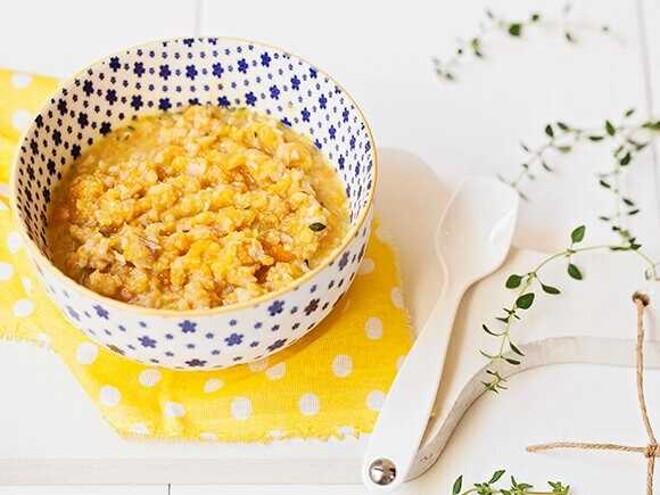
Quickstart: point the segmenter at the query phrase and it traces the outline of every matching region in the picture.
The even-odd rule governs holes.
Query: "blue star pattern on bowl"
[[[369,234],[375,171],[374,145],[367,123],[352,99],[334,80],[314,66],[281,49],[249,41],[219,38],[188,38],[151,43],[106,57],[73,77],[54,96],[34,120],[18,152],[14,177],[19,221],[28,239],[27,248],[35,261],[48,293],[73,325],[113,351],[138,361],[178,369],[202,369],[221,368],[262,358],[299,340],[325,317],[349,287],[360,264]],[[135,116],[163,111],[175,111],[191,104],[249,108],[270,115],[308,137],[336,168],[349,200],[351,231],[345,242],[326,264],[285,291],[267,295],[245,305],[201,311],[179,312],[147,309],[110,300],[79,286],[59,272],[48,260],[49,252],[45,234],[53,189],[82,151],[113,130],[128,124]]]

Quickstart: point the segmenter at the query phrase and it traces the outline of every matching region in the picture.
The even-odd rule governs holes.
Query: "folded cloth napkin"
[[[218,371],[186,372],[154,368],[128,360],[91,341],[62,317],[38,282],[21,241],[21,236],[15,231],[6,196],[10,164],[22,130],[57,84],[55,79],[0,70],[0,315],[0,339],[16,339],[37,343],[52,349],[65,363],[107,420],[123,436],[212,440],[231,442],[259,442],[283,438],[318,438],[354,436],[370,431],[401,358],[409,350],[411,335],[399,285],[395,255],[391,247],[379,237],[377,224],[358,276],[349,292],[326,320],[298,343],[265,360]]]

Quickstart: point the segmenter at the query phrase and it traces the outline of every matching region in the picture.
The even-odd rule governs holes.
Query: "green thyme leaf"
[[[545,127],[544,131],[546,135],[552,138],[554,137],[554,131],[550,123]]]
[[[505,358],[505,361],[510,364],[516,366],[521,364],[521,361],[515,359],[509,358]]]
[[[515,274],[511,274],[506,281],[505,287],[510,289],[514,289],[520,286],[522,281],[522,276]]]
[[[497,470],[492,476],[490,480],[487,482],[490,484],[492,484],[496,482],[502,477],[505,472],[505,470]]]
[[[326,225],[320,222],[315,222],[309,225],[309,229],[315,232],[319,232],[325,229],[326,227]]]
[[[644,128],[655,131],[660,130],[660,120],[656,121],[650,121],[646,122],[641,126]]]
[[[520,37],[521,36],[523,27],[521,23],[511,23],[508,29],[508,33],[512,36],[516,37]]]
[[[463,477],[461,474],[455,481],[453,485],[452,491],[452,495],[458,495],[460,492],[462,488]]]
[[[551,295],[557,295],[561,293],[561,291],[557,288],[556,287],[544,284],[540,284],[544,292]]]
[[[578,280],[582,280],[583,276],[580,270],[575,264],[569,263],[567,270],[568,273],[571,278]]]
[[[499,336],[498,334],[492,331],[484,324],[482,324],[482,329],[488,334],[494,336]]]
[[[483,356],[488,359],[495,359],[498,357],[482,350],[479,350],[479,353]]]
[[[529,309],[533,303],[535,298],[535,294],[530,292],[522,295],[518,297],[515,303],[518,308],[525,310]]]
[[[577,243],[581,242],[584,238],[586,230],[586,226],[585,225],[581,225],[573,230],[571,233],[571,239],[572,243]]]
[[[608,135],[610,136],[614,136],[616,133],[616,129],[612,123],[608,120],[605,123],[605,129]]]
[[[548,481],[549,486],[552,488],[552,495],[568,495],[569,493],[570,487],[560,482],[554,482]]]
[[[620,160],[619,162],[621,166],[625,166],[629,164],[631,161],[632,157],[630,152],[627,152]]]
[[[521,356],[524,356],[524,354],[516,345],[511,342],[509,342],[510,347],[513,352]]]
[[[591,135],[593,136],[589,136],[588,139],[595,142],[603,140],[604,138],[603,136],[595,135]]]

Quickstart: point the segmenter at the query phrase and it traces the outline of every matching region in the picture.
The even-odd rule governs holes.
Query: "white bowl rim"
[[[10,205],[20,233],[28,250],[42,263],[46,264],[60,280],[74,290],[79,291],[91,298],[99,301],[108,306],[122,310],[155,316],[173,317],[190,316],[212,316],[255,307],[293,291],[313,278],[334,261],[356,235],[367,219],[372,208],[378,179],[378,155],[372,131],[364,113],[350,93],[324,69],[302,57],[290,51],[272,44],[239,37],[207,36],[191,36],[195,39],[214,39],[233,42],[248,43],[275,50],[289,54],[313,67],[339,87],[358,113],[365,125],[373,156],[373,178],[371,187],[368,193],[367,200],[354,224],[345,234],[340,245],[333,250],[317,267],[296,279],[289,285],[241,303],[201,309],[181,310],[148,307],[124,302],[102,295],[78,283],[65,274],[45,255],[28,234],[25,223],[18,213],[17,200],[17,184],[16,175],[21,155],[20,148],[26,137],[34,128],[35,124],[34,120],[22,134],[19,143],[19,148],[14,157],[10,177]],[[142,43],[108,54],[96,59],[59,83],[57,92],[72,85],[76,78],[84,75],[87,70],[115,55],[120,56],[128,50],[132,51],[165,42],[174,42],[189,38],[190,37],[165,38]],[[43,111],[45,104],[39,112]]]

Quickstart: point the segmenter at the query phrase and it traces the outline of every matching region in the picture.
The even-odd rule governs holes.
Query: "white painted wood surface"
[[[469,173],[513,172],[521,159],[517,146],[520,139],[532,144],[541,140],[544,121],[560,118],[584,126],[618,115],[630,106],[660,113],[660,7],[657,0],[574,0],[576,17],[609,24],[625,43],[593,33],[582,34],[579,46],[567,46],[556,33],[535,32],[525,41],[496,37],[488,45],[489,58],[486,62],[468,61],[456,86],[436,81],[429,58],[452,53],[455,37],[473,34],[485,6],[514,17],[528,14],[530,7],[524,0],[361,2],[343,0],[315,6],[295,0],[241,2],[149,0],[91,4],[82,0],[26,0],[6,2],[0,34],[0,66],[64,76],[97,56],[143,40],[194,33],[241,36],[280,44],[311,60],[335,75],[365,108],[380,145],[413,153],[432,166],[441,181],[442,193],[433,202],[422,194],[404,198],[411,205],[439,212],[450,188]],[[532,371],[513,378],[503,400],[481,399],[468,412],[438,463],[428,474],[405,487],[404,493],[445,493],[458,473],[476,482],[496,468],[507,467],[539,484],[546,478],[564,478],[577,488],[576,494],[640,492],[643,481],[643,462],[633,455],[565,453],[533,455],[523,453],[526,443],[564,438],[642,442],[643,436],[634,399],[634,384],[630,370],[569,365]],[[161,446],[123,442],[107,429],[79,388],[54,357],[18,344],[0,344],[0,459],[88,459],[102,467],[115,461],[188,459],[193,470],[196,460],[261,459],[277,472],[277,458],[291,465],[301,458],[319,459],[319,472],[310,472],[308,481],[329,482],[335,469],[324,471],[322,461],[332,459],[336,468],[360,453],[358,445],[320,445],[315,442],[272,449],[176,444]],[[548,251],[563,245],[569,229],[583,219],[590,219],[589,234],[608,235],[592,218],[609,208],[610,198],[594,185],[593,172],[607,167],[607,150],[592,148],[559,160],[560,173],[540,178],[531,188],[535,201],[524,206],[516,243],[522,247]],[[544,312],[548,319],[530,321],[530,325],[551,325],[561,306],[571,320],[595,331],[619,323],[624,336],[629,336],[627,286],[604,279],[598,294],[578,289]],[[650,248],[660,248],[659,224],[653,158],[650,153],[637,163],[627,186],[642,202],[646,212],[634,221]],[[173,485],[170,493],[194,495],[217,493],[297,493],[291,488],[234,486],[252,480],[249,466],[231,487]],[[438,281],[425,278],[407,292],[419,306],[416,316],[424,315],[424,295],[433,291]],[[660,411],[660,375],[652,371],[647,378],[651,411]],[[533,5],[543,12],[556,12],[560,7],[554,0],[540,0]],[[45,493],[42,489],[2,487],[0,493]],[[404,266],[425,253],[423,243],[402,262]],[[98,493],[74,488],[61,487],[46,493]],[[315,493],[347,493],[347,487],[315,488]],[[625,270],[624,262],[608,258],[598,263]],[[159,493],[166,491],[171,478],[159,480]],[[390,160],[412,160],[398,152],[391,152]],[[151,488],[135,488],[135,493],[152,493]],[[474,343],[458,340],[472,351]],[[500,298],[488,302],[498,308]],[[588,311],[577,304],[589,302]]]

